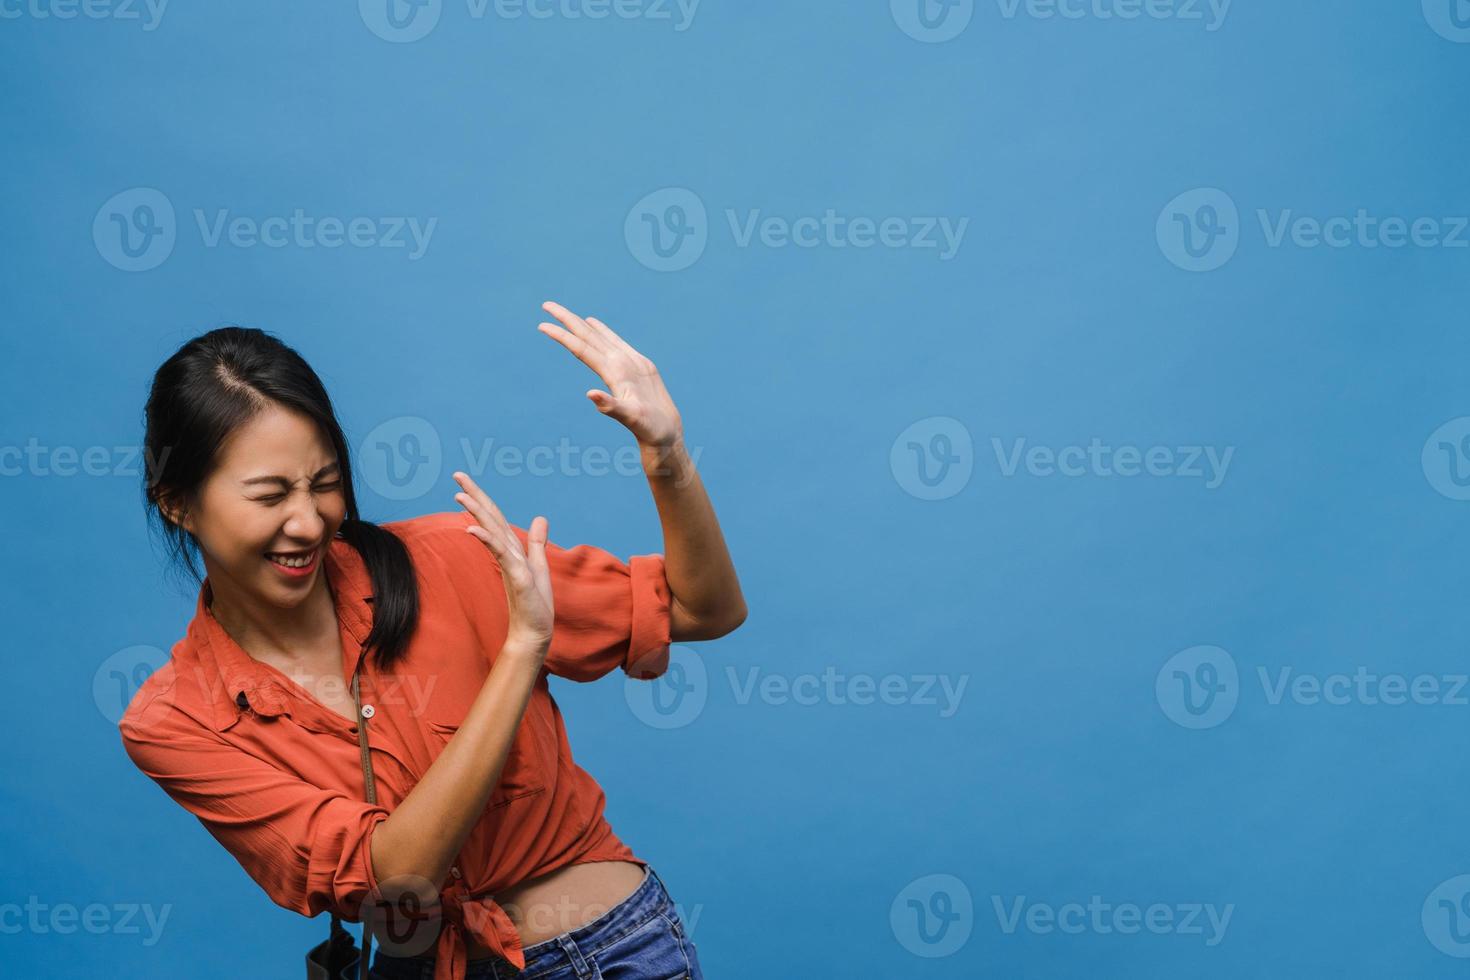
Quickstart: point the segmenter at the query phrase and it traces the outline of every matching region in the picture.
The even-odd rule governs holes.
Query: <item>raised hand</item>
[[[556,303],[548,301],[541,306],[563,325],[541,322],[537,328],[568,349],[599,376],[608,390],[591,389],[586,394],[600,412],[617,420],[631,431],[641,446],[663,449],[679,443],[683,436],[681,419],[653,362],[633,348],[596,317],[582,318]]]
[[[492,500],[465,473],[456,471],[453,477],[462,488],[454,497],[477,521],[465,530],[480,540],[489,550],[499,565],[506,594],[509,622],[506,644],[516,646],[539,657],[544,656],[551,642],[553,627],[553,598],[545,549],[548,533],[548,521],[542,516],[536,516],[530,524],[525,547]]]

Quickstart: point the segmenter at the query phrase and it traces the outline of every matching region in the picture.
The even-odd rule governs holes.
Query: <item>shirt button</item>
[[[363,718],[368,719],[372,718],[375,714],[375,710],[374,706],[370,704],[367,704],[362,706],[362,714]]]
[[[452,866],[450,870],[452,875],[457,879],[462,878],[461,870],[456,866]]]

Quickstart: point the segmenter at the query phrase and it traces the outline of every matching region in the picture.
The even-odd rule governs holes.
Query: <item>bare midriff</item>
[[[573,864],[497,891],[493,897],[517,928],[523,948],[575,929],[602,916],[637,889],[645,877],[644,866],[634,862],[617,860]],[[474,960],[496,955],[467,934],[468,958]]]

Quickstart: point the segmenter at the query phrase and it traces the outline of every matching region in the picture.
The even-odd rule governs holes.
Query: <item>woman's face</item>
[[[322,573],[322,556],[345,518],[345,501],[336,453],[315,423],[305,416],[274,404],[234,431],[221,448],[217,467],[202,486],[194,512],[185,518],[185,527],[198,539],[214,596],[224,594],[232,605],[240,598],[249,606],[259,602],[290,608],[303,602],[317,586]]]

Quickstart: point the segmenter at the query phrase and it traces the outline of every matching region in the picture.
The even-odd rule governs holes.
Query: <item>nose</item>
[[[293,495],[291,509],[283,529],[287,537],[304,545],[320,542],[326,523],[318,509],[315,495],[309,494]]]

